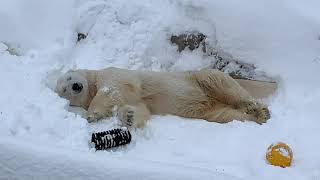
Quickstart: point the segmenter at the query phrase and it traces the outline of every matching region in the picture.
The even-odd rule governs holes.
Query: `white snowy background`
[[[141,0],[137,1],[115,0],[57,0],[53,1],[33,0],[2,0],[0,5],[0,179],[160,179],[249,179],[275,179],[320,180],[320,80],[320,2],[316,0],[240,0]],[[194,30],[200,31],[209,37],[211,44],[215,44],[242,61],[255,64],[260,70],[264,71],[277,80],[279,87],[278,91],[266,100],[272,113],[271,119],[263,126],[250,122],[233,122],[224,125],[196,120],[188,120],[173,116],[153,116],[145,129],[133,132],[133,141],[130,145],[113,150],[101,152],[96,152],[87,146],[91,131],[111,129],[117,126],[117,119],[106,120],[91,125],[78,115],[67,111],[68,103],[52,91],[55,79],[59,74],[73,68],[99,69],[112,66],[131,69],[145,69],[157,71],[194,70],[206,67],[212,63],[212,59],[202,56],[200,51],[178,53],[175,46],[171,45],[168,40],[171,34]],[[279,141],[289,144],[294,153],[293,165],[289,168],[279,168],[268,165],[265,161],[266,148],[271,144]],[[88,38],[76,44],[76,32],[89,32]]]

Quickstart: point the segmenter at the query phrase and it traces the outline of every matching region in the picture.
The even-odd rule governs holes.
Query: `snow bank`
[[[277,178],[286,179],[316,179],[320,177],[320,156],[318,152],[320,131],[318,104],[320,100],[320,84],[318,80],[320,76],[320,25],[319,2],[315,0],[305,2],[284,0],[256,1],[208,0],[150,1],[98,0],[50,1],[32,0],[25,2],[14,0],[4,0],[0,8],[0,74],[1,80],[0,103],[0,178],[9,179],[31,179],[40,177],[42,179],[96,179],[100,178],[117,179],[128,177],[135,179],[265,179]],[[200,52],[184,52],[180,54],[176,52],[176,47],[170,45],[168,39],[170,34],[193,30],[200,31],[208,36],[212,44],[220,47],[242,61],[256,64],[258,68],[273,76],[279,83],[279,91],[267,100],[272,112],[272,117],[267,124],[261,126],[250,122],[234,122],[222,125],[203,121],[189,120],[172,116],[154,116],[145,129],[133,132],[134,140],[130,145],[114,151],[94,152],[88,148],[87,140],[91,131],[117,127],[117,119],[107,120],[94,124],[87,124],[83,118],[67,111],[68,102],[60,98],[50,89],[54,86],[54,80],[60,73],[72,68],[98,69],[111,66],[133,69],[146,69],[160,71],[200,69],[212,63],[212,59],[203,57]],[[292,167],[285,169],[273,167],[266,164],[264,157],[268,145],[277,141],[284,141],[290,145],[294,153],[294,163]],[[80,31],[89,31],[88,38],[76,44],[76,34]]]
[[[209,179],[219,179],[224,180],[237,179],[237,178],[219,173],[212,172],[210,169],[198,168],[197,167],[176,165],[168,163],[163,163],[146,161],[142,159],[123,159],[116,157],[110,157],[106,160],[100,158],[99,154],[91,153],[83,157],[83,154],[76,151],[64,150],[53,148],[48,148],[30,145],[29,143],[22,142],[2,141],[0,144],[0,161],[2,162],[0,172],[0,178],[9,179],[32,179],[61,179],[59,180],[79,179],[87,180],[94,179],[127,179],[129,176],[131,180],[140,179],[156,180],[171,179],[179,179],[183,180],[188,179]]]

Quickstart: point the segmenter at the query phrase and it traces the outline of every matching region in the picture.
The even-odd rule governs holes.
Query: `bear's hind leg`
[[[230,122],[234,120],[238,120],[243,121],[247,120],[251,121],[255,121],[256,118],[252,115],[251,114],[247,114],[231,107],[227,105],[217,105],[214,109],[213,111],[207,113],[203,118],[204,119],[210,122],[226,123]]]
[[[231,113],[235,110],[240,113],[239,116],[243,116],[241,114],[251,115],[250,120],[252,120],[260,124],[265,122],[270,118],[270,114],[268,108],[263,104],[253,97],[236,81],[228,75],[220,71],[216,70],[209,69],[205,69],[197,72],[194,72],[193,77],[195,81],[199,86],[205,93],[213,104],[221,103],[222,104],[231,106]],[[253,119],[251,117],[255,118]]]
[[[240,84],[228,75],[220,71],[216,70],[209,69],[205,69],[197,72],[194,72],[194,78],[196,82],[205,93],[212,101],[217,102],[224,104],[236,106],[243,103],[244,102],[255,102],[255,100],[244,88],[240,86]]]

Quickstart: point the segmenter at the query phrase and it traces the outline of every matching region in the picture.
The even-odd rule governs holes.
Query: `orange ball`
[[[293,157],[293,155],[292,151],[288,145],[284,143],[280,142],[279,143],[273,144],[271,144],[268,148],[266,155],[266,159],[269,163],[270,164],[275,166],[284,167],[282,168],[288,167],[291,165]]]

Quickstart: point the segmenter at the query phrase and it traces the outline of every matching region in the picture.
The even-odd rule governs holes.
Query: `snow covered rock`
[[[187,48],[191,51],[201,47],[202,52],[209,56],[212,56],[215,60],[212,66],[213,69],[217,69],[228,74],[232,77],[236,79],[244,79],[257,80],[273,82],[273,80],[265,75],[265,73],[256,71],[256,67],[252,64],[242,62],[234,58],[231,54],[227,53],[220,48],[215,46],[212,46],[207,39],[207,36],[200,32],[188,32],[178,35],[172,35],[170,39],[171,43],[177,45],[179,53]]]

